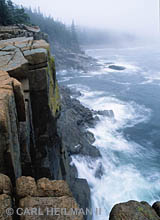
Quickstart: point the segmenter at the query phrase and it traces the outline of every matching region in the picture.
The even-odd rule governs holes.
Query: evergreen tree
[[[14,11],[14,23],[17,24],[22,23],[20,24],[24,23],[23,24],[29,23],[29,18],[27,14],[25,12],[24,8],[16,8]]]
[[[7,1],[8,11],[8,17],[7,15],[8,19],[7,22],[9,25],[14,23],[15,21],[15,16],[14,18],[15,10],[13,4],[11,0],[9,0]]]
[[[0,25],[5,25],[3,26],[16,24],[20,23],[24,23],[24,24],[29,22],[29,18],[27,14],[25,12],[23,7],[19,8],[14,6],[11,0],[0,0]]]
[[[76,52],[80,51],[79,42],[78,44],[78,39],[75,26],[74,21],[73,19],[71,27],[71,32],[73,47],[78,51]]]
[[[8,17],[7,16],[8,12],[8,8],[5,0],[0,0],[0,24],[3,25],[7,25],[8,23]]]
[[[76,29],[73,21],[71,27],[66,26],[66,25],[59,21],[55,20],[51,16],[47,17],[45,16],[41,13],[39,8],[32,11],[30,7],[29,9],[26,9],[26,13],[29,15],[31,23],[39,26],[42,32],[44,32],[48,34],[50,42],[54,52],[58,49],[57,45],[59,45],[63,48],[70,50],[73,52],[80,52],[80,49],[79,44],[77,38]]]

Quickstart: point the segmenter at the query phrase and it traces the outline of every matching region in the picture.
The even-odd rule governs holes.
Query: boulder
[[[23,31],[23,29],[29,31],[27,32],[39,33],[40,32],[40,28],[37,26],[30,26],[22,24],[18,24],[18,26],[17,24],[18,28],[22,29]]]
[[[42,178],[37,181],[37,186],[34,178],[27,176],[29,177],[22,176],[16,180],[16,189],[17,195],[19,198],[23,198],[29,196],[36,197],[58,197],[65,196],[72,197],[72,193],[71,193],[68,185],[65,181],[61,180],[54,180],[52,181],[46,178]]]
[[[16,181],[16,191],[17,195],[19,198],[23,198],[28,196],[32,196],[33,197],[37,195],[37,188],[36,183],[34,178],[30,177],[27,177],[23,176],[19,178]]]
[[[106,116],[110,118],[114,118],[114,114],[113,110],[100,110],[102,111],[98,110],[100,111],[95,111],[95,113],[101,115]]]
[[[24,55],[30,65],[35,65],[44,63],[44,66],[47,66],[47,50],[43,48],[36,48],[38,49],[33,49],[24,51]]]
[[[55,197],[57,198],[51,197],[46,197],[40,198],[42,197],[37,197],[31,198],[33,197],[27,197],[23,199],[21,199],[19,203],[19,207],[23,209],[24,211],[27,207],[28,210],[33,210],[34,207],[36,211],[39,212],[39,215],[37,214],[30,215],[30,212],[28,212],[28,214],[20,216],[20,220],[83,220],[83,216],[82,213],[79,212],[79,208],[77,204],[73,198],[71,197],[65,196],[61,196],[63,197]],[[73,210],[77,211],[77,214],[73,214],[72,210],[75,211]],[[38,210],[37,208],[38,206]]]
[[[145,202],[129,201],[130,202],[122,203],[118,204],[114,206],[110,214],[109,220],[160,220],[160,216],[159,218],[155,211],[149,204]]]
[[[50,47],[48,43],[44,40],[35,40],[33,43],[32,48],[34,49],[41,48],[45,48],[43,49],[49,50]]]
[[[67,196],[72,197],[72,193],[71,193],[68,185],[65,181],[61,180],[56,180],[50,181],[49,179],[45,178],[41,178],[41,179],[37,181],[38,196],[41,197],[56,197]]]
[[[119,71],[125,70],[126,68],[122,66],[114,65],[109,65],[108,68]]]
[[[97,168],[95,172],[95,177],[101,179],[101,178],[103,175],[105,171],[103,166],[101,162],[99,162]]]
[[[11,76],[15,78],[20,79],[26,77],[26,75],[28,68],[28,62],[24,57],[21,51],[19,50],[21,49],[16,48],[16,50],[10,55],[4,56],[6,57],[2,56],[0,58],[0,64],[2,60],[3,62],[3,59],[7,58],[7,63],[3,63],[3,65],[1,65],[0,69],[3,70],[7,71],[9,74]]]
[[[0,174],[0,194],[4,194],[11,195],[12,193],[12,186],[11,181],[9,177],[3,174]]]
[[[158,201],[154,203],[152,207],[153,207],[153,208],[156,212],[159,217],[160,217],[160,201]]]
[[[12,220],[12,216],[8,215],[7,215],[6,211],[7,212],[6,210],[12,208],[12,202],[11,197],[9,195],[3,194],[1,195],[0,196],[0,219],[3,220]],[[11,214],[13,214],[12,211],[12,209],[11,210]]]
[[[29,77],[27,76],[29,68],[30,69],[36,69],[44,67],[47,67],[48,55],[49,55],[48,50],[49,52],[49,44],[44,40],[33,40],[33,37],[17,37],[19,38],[14,38],[0,41],[0,69],[3,70],[7,71],[10,75],[11,76],[19,80]]]

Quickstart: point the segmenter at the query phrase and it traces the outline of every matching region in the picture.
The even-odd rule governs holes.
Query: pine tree
[[[16,8],[14,11],[14,23],[17,24],[21,23],[26,24],[24,23],[29,23],[29,18],[27,14],[25,12],[24,8]]]
[[[8,14],[7,18],[8,16],[7,22],[9,25],[14,23],[15,21],[15,16],[14,18],[15,11],[14,6],[11,0],[8,0],[7,3],[8,10]]]
[[[0,0],[0,24],[3,25],[7,25],[8,23],[8,17],[7,16],[8,12],[8,8],[5,0]]]
[[[11,0],[0,0],[0,25],[5,25],[3,26],[10,25],[21,23],[29,23],[29,18],[27,14],[25,12],[23,7],[19,8],[14,6]]]
[[[72,41],[74,49],[78,52],[79,50],[80,52],[79,42],[78,44],[78,39],[75,26],[74,21],[72,21],[71,30]]]

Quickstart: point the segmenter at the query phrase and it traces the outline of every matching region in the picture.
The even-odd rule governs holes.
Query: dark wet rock
[[[125,67],[121,66],[114,65],[110,65],[109,68],[114,70],[118,70],[121,71],[127,69]]]
[[[85,130],[87,128],[95,125],[95,121],[92,113],[89,109],[83,106],[79,101],[75,99],[71,99],[70,95],[70,91],[68,95],[68,88],[61,87],[60,91],[62,97],[61,101],[62,107],[61,115],[58,120],[57,124],[59,133],[62,138],[62,141],[70,155],[77,154],[79,154],[94,157],[100,157],[100,153],[98,149],[90,143],[93,143],[95,139],[94,140],[94,136],[92,133]]]
[[[98,166],[95,173],[95,177],[101,179],[102,175],[103,177],[104,172],[104,168],[101,162],[99,162]]]
[[[101,111],[96,111],[94,112],[100,115],[106,116],[112,118],[114,118],[114,114],[113,110],[105,110]]]
[[[153,208],[146,202],[128,201],[130,202],[122,203],[118,204],[114,206],[110,214],[109,220],[160,220],[160,219]]]
[[[90,144],[92,144],[96,141],[95,140],[94,134],[89,131],[87,131],[84,133],[84,137],[85,135],[88,140]]]
[[[94,135],[90,132],[86,130],[89,126],[93,127],[96,122],[93,115],[92,111],[91,111],[83,106],[81,104],[78,100],[71,98],[72,93],[68,88],[64,87],[60,87],[61,101],[61,114],[57,121],[57,127],[59,136],[61,137],[63,149],[62,151],[65,159],[71,162],[68,168],[65,168],[64,174],[66,178],[71,190],[73,195],[80,207],[85,209],[91,207],[90,196],[90,190],[87,181],[83,179],[78,179],[78,173],[75,165],[72,165],[71,155],[88,156],[94,158],[94,159],[101,156],[99,150],[91,144],[94,142]],[[91,220],[93,216],[84,216],[84,220]]]
[[[79,144],[75,146],[71,149],[70,150],[69,152],[73,155],[74,154],[80,154],[81,151],[83,147],[81,144]]]
[[[53,54],[55,55],[55,59],[56,65],[57,70],[61,70],[72,69],[84,71],[90,71],[91,69],[95,70],[100,68],[100,66],[97,62],[97,60],[87,55],[82,51],[73,52],[72,50],[63,48],[59,45],[58,44],[54,44],[54,45],[52,48]]]
[[[71,185],[73,197],[78,201],[80,208],[81,208],[85,211],[87,206],[90,210],[91,208],[91,200],[90,189],[89,187],[86,179],[80,179],[76,178],[72,183],[72,185]],[[91,220],[92,219],[92,215],[88,215],[87,220]]]
[[[71,96],[75,99],[81,96],[82,95],[80,91],[78,91],[74,88],[69,88],[68,90],[68,94],[70,94],[70,96]],[[66,88],[67,90],[67,87]]]
[[[160,201],[158,201],[154,203],[152,207],[156,212],[159,217],[160,217]]]
[[[91,209],[91,196],[90,189],[89,187],[86,179],[80,179],[76,178],[72,183],[72,185],[71,185],[73,197],[78,201],[79,207],[83,209],[84,210],[86,210],[86,207],[88,207],[88,209]],[[92,215],[88,215],[86,219],[86,216],[85,219],[90,220],[92,220]]]
[[[14,219],[11,217],[13,216],[7,215],[6,210],[9,209],[11,210],[12,208],[12,199],[9,195],[3,194],[1,195],[0,196],[0,219],[3,220],[10,220]]]

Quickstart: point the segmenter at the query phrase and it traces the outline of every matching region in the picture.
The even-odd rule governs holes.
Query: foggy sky
[[[13,0],[14,3],[25,6],[31,6],[31,8],[36,8],[40,7],[41,11],[47,15],[51,15],[55,18],[57,18],[65,23],[70,24],[73,18],[77,25],[79,25],[109,29],[133,32],[147,34],[155,34],[158,30],[158,26],[159,22],[158,17],[158,4],[159,0]]]

